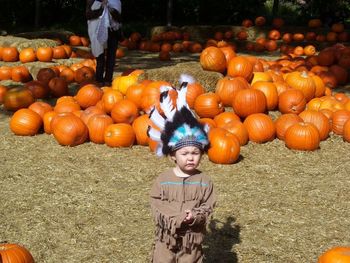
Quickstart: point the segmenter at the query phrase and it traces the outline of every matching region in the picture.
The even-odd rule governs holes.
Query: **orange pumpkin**
[[[17,244],[0,244],[0,261],[3,263],[34,263],[34,260],[32,256],[28,250],[22,246],[21,246]]]
[[[349,120],[345,122],[343,129],[343,137],[344,141],[349,142],[350,142],[350,122]]]
[[[204,88],[200,83],[196,82],[194,83],[189,83],[187,86],[186,100],[190,108],[192,109],[194,108],[194,104],[197,97],[202,94],[205,93],[205,89]]]
[[[224,112],[219,114],[214,117],[214,120],[216,124],[216,127],[222,127],[229,122],[236,120],[240,121],[240,118],[233,112]]]
[[[210,148],[208,150],[208,156],[209,160],[215,163],[222,164],[231,164],[237,161],[239,157],[240,151],[240,145],[237,137],[233,134],[221,128],[214,128],[210,130],[209,135]]]
[[[215,47],[211,46],[206,48],[201,52],[200,59],[200,63],[203,69],[206,70],[219,72],[223,73],[226,69],[227,61],[226,63],[226,58],[224,54],[220,48]]]
[[[52,133],[51,124],[52,119],[58,114],[57,112],[53,111],[48,111],[50,112],[46,112],[43,116],[43,119],[44,131],[46,134],[50,134]]]
[[[87,125],[91,117],[97,115],[105,114],[105,111],[102,109],[96,106],[91,106],[87,108],[82,112],[80,117],[85,124]]]
[[[273,121],[270,116],[262,113],[255,113],[250,115],[245,119],[243,123],[247,130],[249,138],[249,140],[258,143],[263,143],[268,141],[272,141],[275,137],[276,130]]]
[[[344,124],[350,119],[350,111],[344,110],[338,110],[334,112],[332,116],[332,130],[335,134],[342,135],[343,135],[344,128]]]
[[[110,146],[111,147],[130,147],[134,144],[136,136],[134,131],[131,125],[126,123],[119,123],[115,124],[112,124],[107,127],[105,131],[104,137],[106,145]]]
[[[233,120],[231,121],[226,123],[220,128],[222,128],[230,132],[236,136],[241,146],[246,145],[249,139],[248,131],[247,130],[243,123],[239,120]]]
[[[278,107],[280,112],[284,114],[289,113],[299,114],[300,113],[305,109],[307,103],[304,94],[301,90],[293,89],[288,89],[280,94],[279,99]]]
[[[113,124],[113,121],[111,117],[105,114],[97,114],[92,116],[91,117],[87,124],[87,129],[88,127],[90,141],[91,141],[98,144],[103,144],[104,142],[104,133],[106,129],[109,125]]]
[[[315,125],[311,123],[300,122],[295,124],[294,124],[287,129],[285,133],[285,143],[288,148],[298,150],[311,151],[315,150],[319,148],[320,138],[319,132]]]
[[[42,120],[41,116],[37,113],[30,109],[21,109],[17,111],[16,111],[12,117],[10,121],[10,128],[13,133],[17,135],[28,136],[32,136],[38,133],[38,132],[42,125]]]
[[[80,88],[75,97],[75,98],[78,103],[83,109],[96,105],[97,102],[101,99],[103,95],[103,91],[100,88],[93,84],[87,84]]]
[[[315,85],[313,78],[305,72],[299,72],[295,71],[288,74],[287,74],[285,82],[291,87],[295,89],[301,90],[304,94],[305,98],[307,102],[311,100],[315,95],[316,86]]]
[[[21,108],[25,108],[27,107],[35,101],[33,95],[29,89],[25,87],[14,87],[16,88],[12,88],[7,91],[4,97],[4,108],[7,110],[11,111],[15,111]]]
[[[277,89],[274,83],[273,82],[263,81],[256,81],[252,86],[252,88],[255,89],[259,90],[263,92],[266,98],[266,102],[267,110],[274,110],[278,105],[278,94]]]
[[[84,143],[88,138],[88,129],[84,122],[78,117],[71,113],[61,113],[56,115],[51,122],[52,133],[57,141],[60,145],[69,146],[75,146]]]
[[[72,83],[75,79],[74,71],[70,68],[67,67],[67,68],[62,69],[62,71],[60,71],[59,76],[60,77],[64,78],[65,79],[67,83]]]
[[[3,47],[2,52],[2,60],[5,62],[14,62],[18,61],[19,57],[19,53],[16,47]]]
[[[210,131],[211,129],[216,127],[216,124],[214,120],[210,118],[201,118],[197,120],[199,121],[199,122],[205,126],[207,126],[209,129]]]
[[[232,77],[224,77],[217,82],[216,87],[215,93],[218,95],[221,101],[224,106],[231,106],[234,97],[237,92],[237,91],[248,88],[250,87],[248,82],[242,77],[230,78]]]
[[[53,51],[51,47],[39,47],[38,49],[37,47],[36,53],[37,59],[42,62],[51,62],[53,57]]]
[[[111,115],[115,123],[126,123],[131,124],[139,115],[139,111],[135,103],[127,99],[123,99],[123,100],[118,101],[114,106],[111,112]]]
[[[241,56],[238,56],[231,59],[228,64],[227,71],[227,75],[231,77],[242,77],[246,79],[248,81],[250,81],[253,76],[253,66],[250,61],[246,58]]]
[[[38,114],[42,119],[44,115],[44,114],[49,111],[53,111],[53,109],[51,105],[45,102],[39,101],[35,101],[37,102],[32,103],[28,108],[32,110]]]
[[[275,122],[276,134],[278,139],[283,140],[284,140],[286,130],[291,126],[296,123],[304,121],[302,119],[302,118],[295,114],[291,113],[286,113],[288,114],[283,114],[278,117]]]
[[[7,91],[7,87],[6,87],[2,85],[0,85],[0,103],[1,105],[4,101],[4,98]]]
[[[147,146],[149,143],[149,138],[147,134],[148,128],[148,127],[152,125],[152,122],[147,114],[143,114],[135,119],[132,124],[132,127],[135,133],[136,139],[136,143],[139,145]]]
[[[223,112],[224,112],[224,108],[222,104],[221,103],[220,99],[215,93],[209,92],[210,93],[205,93],[198,96],[195,101],[194,106],[195,111],[201,119],[202,118],[213,118],[217,115]]]
[[[18,82],[27,82],[33,79],[27,67],[21,65],[19,66],[12,67],[11,76],[12,80]]]
[[[32,62],[36,61],[36,57],[35,50],[32,48],[24,48],[26,49],[22,49],[19,53],[19,60],[23,63]]]
[[[350,262],[350,247],[333,247],[325,252],[319,257],[318,262],[319,263],[346,263]]]
[[[254,113],[261,113],[266,111],[266,98],[263,92],[259,90],[255,89],[242,89],[244,90],[239,90],[234,97],[232,105],[234,112],[239,116],[243,118],[244,118]]]
[[[11,79],[12,73],[12,67],[5,66],[1,66],[0,69],[0,80],[7,80]]]
[[[330,129],[330,123],[328,119],[325,115],[320,112],[312,110],[306,110],[302,112],[299,115],[303,120],[305,122],[311,123],[315,125],[319,132],[321,141],[326,139],[329,135]]]
[[[124,97],[122,93],[116,90],[112,89],[108,90],[107,90],[104,92],[101,100],[103,105],[103,109],[107,112],[105,113],[111,113],[112,110],[116,103],[124,99],[122,98]],[[133,101],[132,99],[131,101]]]

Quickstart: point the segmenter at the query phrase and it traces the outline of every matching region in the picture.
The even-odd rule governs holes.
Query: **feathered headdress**
[[[204,151],[208,148],[209,142],[207,137],[208,127],[199,123],[194,114],[189,107],[186,101],[187,85],[195,82],[191,76],[183,74],[180,77],[180,81],[181,85],[178,91],[176,90],[178,94],[175,107],[169,95],[169,91],[175,88],[168,86],[161,86],[160,107],[164,113],[164,118],[154,106],[149,115],[151,120],[158,129],[149,126],[148,131],[148,135],[150,138],[158,143],[156,153],[159,156],[167,155],[172,152],[186,146],[195,146]]]

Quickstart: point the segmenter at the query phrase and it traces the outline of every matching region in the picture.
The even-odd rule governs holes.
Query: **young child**
[[[158,141],[158,155],[170,155],[171,160],[175,161],[175,167],[167,170],[157,177],[150,192],[152,213],[156,224],[155,242],[152,253],[152,263],[159,263],[182,263],[203,262],[202,244],[208,218],[212,212],[215,202],[215,197],[212,183],[210,178],[197,169],[200,163],[201,157],[209,145],[206,130],[197,120],[189,109],[185,99],[187,82],[178,93],[177,108],[172,108],[172,104],[167,91],[161,94],[161,107],[167,119],[163,119],[157,110],[153,109],[150,114],[150,119],[160,128],[160,132],[153,128],[148,129],[150,138]]]

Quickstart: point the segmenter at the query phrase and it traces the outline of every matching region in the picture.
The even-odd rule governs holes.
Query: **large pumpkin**
[[[104,93],[101,100],[102,100],[103,109],[107,112],[105,113],[111,113],[112,110],[116,103],[117,103],[122,100],[123,100],[123,94],[117,90],[111,89],[104,91]]]
[[[236,120],[240,121],[240,119],[238,115],[237,115],[233,112],[224,112],[219,114],[214,117],[214,120],[216,124],[216,127],[221,127],[230,122],[234,120]]]
[[[306,101],[310,101],[315,95],[316,87],[313,78],[305,72],[300,72],[296,71],[288,74],[287,73],[286,80],[285,80],[288,85],[293,88],[301,90],[304,94]]]
[[[113,121],[111,117],[105,114],[96,114],[98,115],[93,115],[89,120],[87,124],[88,129],[89,131],[89,135],[90,141],[91,141],[98,144],[103,144],[104,142],[104,133],[106,129],[109,125],[113,124]]]
[[[10,121],[10,128],[13,133],[17,135],[27,136],[31,136],[37,134],[42,125],[42,119],[40,115],[30,109],[21,109],[17,111],[16,111],[12,117]]]
[[[270,116],[262,113],[257,113],[249,115],[246,119],[245,119],[243,123],[247,130],[249,138],[249,140],[258,143],[263,143],[268,141],[272,141],[275,137],[276,130],[275,127],[274,123]]]
[[[278,107],[280,112],[284,114],[289,113],[299,114],[300,113],[305,109],[307,103],[305,97],[304,93],[300,90],[294,89],[288,89],[280,94],[279,96],[279,100]]]
[[[238,56],[233,58],[229,61],[227,71],[227,75],[231,77],[242,77],[249,81],[252,79],[253,75],[253,66],[251,62],[246,58],[241,56]]]
[[[75,98],[78,103],[83,109],[96,105],[97,102],[101,99],[103,95],[103,91],[100,88],[93,84],[86,84],[88,85],[84,85],[82,88],[81,87],[77,93]]]
[[[152,122],[147,114],[143,114],[135,119],[132,124],[133,129],[135,133],[136,139],[136,143],[139,145],[147,146],[149,142],[149,138],[147,134],[148,127],[152,125]]]
[[[53,55],[53,51],[51,47],[39,47],[36,51],[36,55],[38,60],[42,62],[48,62],[52,61]]]
[[[318,260],[318,263],[349,263],[350,261],[350,247],[335,247],[328,250],[321,255]]]
[[[131,124],[139,115],[139,111],[135,103],[127,99],[123,99],[116,103],[113,108],[111,112],[111,115],[115,123],[126,123]]]
[[[206,93],[199,95],[195,101],[194,106],[195,111],[198,115],[199,117],[204,118],[213,118],[217,115],[223,112],[224,112],[224,108],[222,104],[221,103],[220,99],[215,93],[209,92],[210,93]]]
[[[131,125],[130,124],[122,123],[118,123],[116,124],[112,124],[107,127],[105,131],[104,137],[106,145],[110,146],[111,147],[130,147],[134,144],[135,138],[135,133]]]
[[[236,136],[224,129],[220,128],[214,128],[210,130],[209,135],[210,147],[208,151],[208,156],[209,160],[215,163],[222,164],[231,164],[237,161],[239,157],[240,151],[240,144]]]
[[[330,130],[330,123],[327,117],[322,113],[317,111],[311,110],[306,110],[302,112],[298,115],[303,119],[304,122],[308,122],[314,124],[318,130],[320,134],[320,140],[324,140],[328,137]]]
[[[48,86],[39,81],[35,80],[34,80],[26,83],[25,86],[26,87],[31,91],[35,99],[42,99],[48,96],[49,92],[49,90]]]
[[[243,118],[255,113],[261,113],[266,111],[266,98],[263,92],[259,90],[255,89],[244,89],[237,92],[233,99],[232,107],[233,107],[235,113],[239,116]]]
[[[37,113],[42,119],[46,112],[53,111],[53,107],[49,104],[45,102],[41,101],[37,101],[33,103],[27,108],[30,109]]]
[[[35,101],[33,95],[29,89],[24,87],[16,87],[14,88],[8,89],[4,97],[4,107],[6,110],[15,111],[21,108],[25,108],[27,107]]]
[[[317,128],[317,127],[310,123],[299,122],[289,127],[285,133],[285,143],[288,148],[298,150],[311,151],[315,150],[319,148],[320,138],[319,132]]]
[[[235,95],[239,90],[245,89],[250,87],[249,82],[248,84],[247,80],[242,77],[237,77],[233,78],[229,77],[224,77],[217,82],[216,87],[215,93],[219,96],[221,101],[224,106],[232,106],[232,102]]]
[[[196,82],[194,83],[189,83],[187,86],[186,100],[190,108],[192,109],[194,108],[194,104],[197,97],[202,94],[205,93],[205,89],[204,88],[200,83]]]
[[[227,64],[225,55],[224,54],[221,49],[216,47],[211,46],[206,48],[201,52],[200,59],[200,63],[203,69],[206,70],[219,72],[223,73],[226,69],[226,64]]]
[[[24,247],[17,244],[0,244],[0,262],[3,263],[34,263],[34,260],[30,252],[25,248]]]
[[[50,134],[52,133],[51,124],[52,119],[58,114],[57,112],[53,111],[48,111],[50,112],[46,112],[43,116],[43,121],[44,131],[46,134]]]
[[[126,94],[129,87],[138,83],[138,76],[136,75],[128,74],[130,75],[116,77],[113,81],[112,84],[112,88],[117,90],[121,92],[124,96]]]
[[[60,145],[69,146],[75,146],[84,143],[88,138],[88,129],[84,122],[78,117],[71,113],[60,113],[53,118],[51,122],[52,133]]]
[[[335,111],[332,116],[332,129],[334,133],[339,135],[343,135],[344,126],[346,122],[350,119],[350,111],[344,110],[337,110],[339,111]]]
[[[229,122],[224,124],[222,127],[224,129],[230,132],[235,135],[236,135],[237,139],[238,139],[241,146],[246,145],[249,139],[248,131],[247,130],[243,123],[239,120],[233,120]]]
[[[285,133],[288,128],[294,124],[300,122],[304,121],[303,120],[300,116],[297,115],[292,113],[286,113],[288,114],[283,114],[278,117],[275,122],[276,134],[277,138],[281,140],[284,140],[285,136]]]
[[[253,89],[255,89],[259,90],[263,92],[266,98],[266,102],[267,110],[273,110],[277,107],[278,103],[278,94],[277,89],[274,83],[273,82],[265,81],[256,81],[252,86]]]
[[[146,85],[142,83],[137,83],[139,84],[136,84],[129,86],[126,92],[125,97],[129,100],[133,101],[140,110],[141,108],[141,103],[142,93]],[[122,93],[118,91],[121,95],[122,95]]]

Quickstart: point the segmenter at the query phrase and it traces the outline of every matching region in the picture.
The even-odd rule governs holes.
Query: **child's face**
[[[188,146],[181,148],[171,155],[171,159],[175,161],[176,161],[176,165],[184,172],[186,173],[190,173],[195,170],[198,166],[202,155],[202,151],[198,148],[194,146]]]

